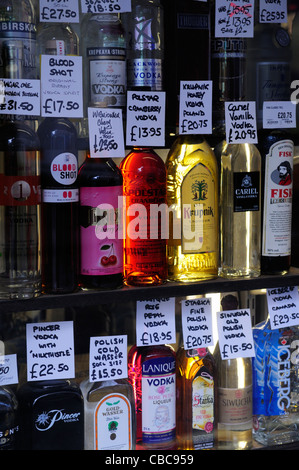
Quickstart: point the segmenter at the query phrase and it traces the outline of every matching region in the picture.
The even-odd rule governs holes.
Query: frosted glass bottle
[[[256,277],[260,275],[261,249],[261,156],[256,146],[252,144],[228,144],[224,141],[215,148],[215,153],[220,169],[219,185],[220,233],[220,250],[219,275],[226,278],[241,277]]]
[[[167,180],[167,202],[170,215],[168,250],[168,276],[169,280],[186,282],[204,280],[217,277],[218,271],[218,170],[216,158],[212,150],[204,138],[199,135],[190,135],[186,136],[180,136],[176,139],[169,152],[166,160]]]
[[[84,400],[85,420],[85,429],[84,450],[90,450],[120,451],[129,450],[134,450],[136,443],[136,426],[135,403],[133,389],[130,383],[124,379],[90,383],[87,379],[81,383],[81,388]]]

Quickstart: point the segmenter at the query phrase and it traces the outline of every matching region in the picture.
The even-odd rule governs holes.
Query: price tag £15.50
[[[239,310],[223,311],[217,312],[217,322],[220,352],[222,359],[231,359],[241,357],[251,357],[255,356],[255,352],[254,348],[252,330],[250,309],[237,309]]]

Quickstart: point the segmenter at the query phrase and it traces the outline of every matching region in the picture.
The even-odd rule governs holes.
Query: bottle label
[[[289,83],[291,83],[291,73],[290,64],[287,62],[270,62],[258,62],[256,66],[256,81],[255,85],[256,95],[257,117],[262,119],[263,105],[264,101],[288,101],[290,96]]]
[[[144,443],[149,444],[161,444],[166,443],[175,439],[176,419],[175,403],[176,391],[175,360],[173,357],[161,357],[153,359],[145,360],[142,365],[142,438]]]
[[[78,164],[76,156],[71,153],[65,152],[58,155],[52,160],[50,168],[51,174],[54,180],[60,184],[66,186],[74,184],[76,182],[78,170]]]
[[[40,176],[35,175],[29,176],[8,176],[0,173],[0,205],[7,206],[32,206],[37,205],[41,203],[41,189]]]
[[[80,224],[81,246],[81,275],[104,275],[117,274],[123,272],[123,238],[119,232],[119,218],[122,214],[118,214],[118,197],[122,197],[122,186],[114,186],[110,187],[84,187],[80,188]]]
[[[94,450],[132,450],[132,411],[130,403],[126,396],[112,393],[112,394],[106,396],[100,401],[95,409],[94,426],[95,426],[94,435],[95,437]]]
[[[284,140],[275,143],[270,147],[268,155],[266,157],[265,170],[263,224],[262,256],[286,256],[290,255],[291,249],[291,227],[292,211],[293,161],[294,145],[292,141],[288,140]]]
[[[195,450],[211,448],[214,446],[214,436],[213,432],[214,428],[214,382],[213,378],[209,372],[205,367],[202,367],[195,378],[192,383],[192,418],[193,440],[193,445]]]
[[[136,87],[146,87],[157,91],[162,90],[162,59],[136,59],[134,60],[128,60],[128,84],[129,88]]]
[[[209,169],[204,165],[199,163],[188,172],[183,181],[181,187],[181,229],[182,253],[187,254],[195,253],[214,252],[217,250],[217,221],[215,215],[215,201],[216,183]]]
[[[248,172],[247,171],[245,175],[243,171],[239,173],[233,173],[234,193],[234,212],[256,211],[260,210],[259,203],[260,172]]]
[[[251,427],[252,421],[252,386],[249,386],[242,389],[234,388],[225,388],[219,387],[218,391],[219,397],[219,423],[227,425],[235,425],[237,426],[249,423],[249,427]]]
[[[126,69],[125,52],[123,49],[111,48],[89,48],[87,51],[87,57],[89,58],[90,90],[90,106],[113,107],[124,107],[126,98]]]
[[[42,199],[44,203],[63,203],[78,202],[79,200],[79,190],[77,189],[45,189],[43,190],[42,191]]]

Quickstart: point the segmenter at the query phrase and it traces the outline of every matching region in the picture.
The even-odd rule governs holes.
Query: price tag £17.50
[[[239,310],[223,311],[217,312],[217,322],[220,352],[222,359],[231,359],[241,357],[251,357],[255,356],[255,352],[254,348],[252,330],[250,309],[237,309]]]

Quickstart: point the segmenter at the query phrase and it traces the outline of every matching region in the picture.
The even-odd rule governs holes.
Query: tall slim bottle
[[[252,447],[252,363],[251,358],[245,358],[241,357],[222,360],[220,350],[219,343],[217,343],[214,353],[218,374],[218,411],[219,415],[218,426],[218,449],[223,450],[245,450]],[[221,302],[222,306],[222,310],[234,310],[238,308],[239,302],[237,293],[227,294],[223,295]]]
[[[159,0],[154,0],[150,2],[146,0],[133,0],[132,5],[132,11],[122,15],[124,27],[126,33],[127,53],[127,84],[128,90],[163,90],[164,51],[164,22],[163,7]]]
[[[89,383],[88,379],[80,384],[84,399],[85,429],[84,450],[122,451],[127,450],[134,450],[136,446],[136,425],[135,402],[132,385],[125,379]]]
[[[219,275],[226,278],[243,277],[256,277],[260,275],[261,267],[261,174],[262,164],[260,152],[254,144],[229,144],[225,141],[215,147],[215,154],[218,160],[220,169],[219,186],[220,236],[220,250]]]
[[[124,194],[126,205],[125,223],[126,235],[124,242],[124,270],[125,282],[130,285],[157,285],[163,283],[167,277],[167,267],[166,248],[167,240],[166,227],[168,214],[166,208],[166,171],[164,162],[154,150],[146,148],[135,148],[125,157],[120,166],[123,177]],[[134,207],[142,210],[142,214],[139,213],[138,226],[136,226],[137,217]]]
[[[218,274],[218,169],[215,155],[204,138],[199,135],[178,136],[171,148],[166,159],[167,178],[167,202],[170,215],[170,231],[168,243],[168,276],[171,281],[195,281],[215,278]]]
[[[78,285],[78,277],[79,221],[78,217],[79,205],[79,190],[77,182],[78,166],[77,133],[72,123],[67,118],[47,118],[39,125],[38,132],[41,144],[41,174],[42,196],[42,278],[43,290],[47,293],[65,293],[74,291]]]
[[[176,386],[177,390],[176,407],[176,433],[179,450],[195,450],[212,449],[216,447],[217,427],[217,373],[215,361],[212,355],[207,348],[201,348],[186,350],[181,346],[176,354]]]
[[[134,390],[137,424],[137,445],[145,449],[176,449],[176,365],[175,352],[171,345],[160,345],[140,347],[134,345],[130,350],[128,356],[128,378]]]
[[[123,180],[121,172],[112,159],[108,158],[91,158],[89,154],[80,168],[78,177],[80,209],[79,219],[80,229],[80,268],[79,281],[82,288],[101,288],[105,289],[121,287],[123,283],[123,235],[120,226],[119,198],[123,197]]]

